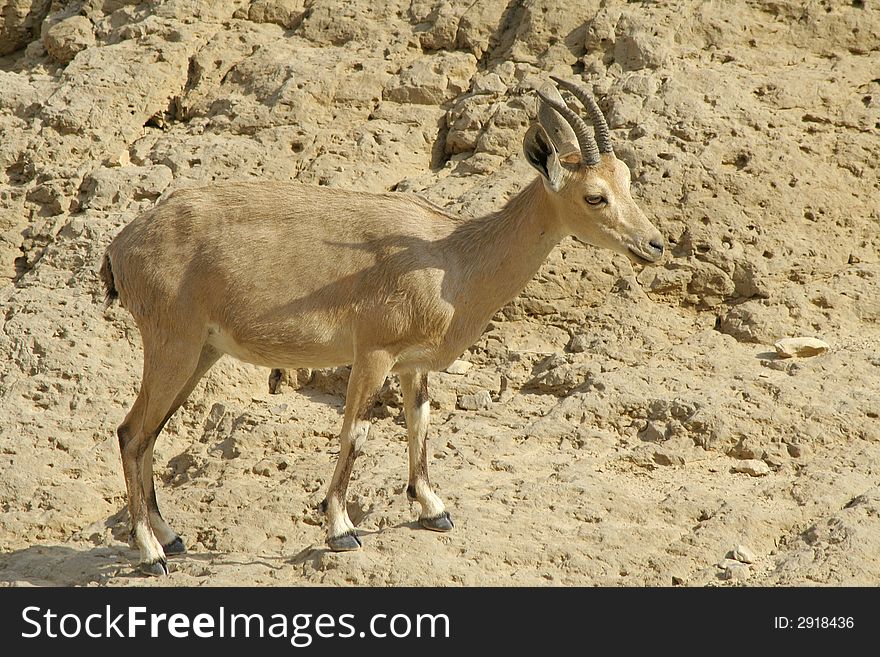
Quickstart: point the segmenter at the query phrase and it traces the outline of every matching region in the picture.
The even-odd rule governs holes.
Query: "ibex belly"
[[[235,332],[217,325],[210,326],[207,342],[220,351],[242,361],[261,366],[277,368],[326,368],[352,363],[353,354],[351,337],[348,331],[329,332],[310,326],[308,322],[301,322],[297,325],[282,324],[256,335],[249,332]]]

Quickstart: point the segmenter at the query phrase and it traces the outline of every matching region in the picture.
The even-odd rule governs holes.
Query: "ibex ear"
[[[535,122],[527,132],[524,138],[523,145],[524,154],[529,164],[539,172],[547,182],[552,190],[557,192],[562,188],[564,180],[564,170],[560,162],[557,150],[548,136],[544,128],[539,124]]]

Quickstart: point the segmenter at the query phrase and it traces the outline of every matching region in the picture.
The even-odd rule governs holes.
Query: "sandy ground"
[[[292,0],[13,2],[0,37],[0,585],[138,586],[293,585],[559,585],[663,586],[876,585],[880,580],[880,237],[880,12],[874,3],[795,1],[629,3],[620,1]],[[418,529],[418,507],[406,501],[406,441],[397,382],[390,379],[377,404],[373,430],[352,477],[349,512],[365,543],[359,553],[331,554],[317,510],[334,468],[347,370],[320,371],[270,395],[267,370],[223,359],[159,436],[155,458],[162,511],[190,547],[163,580],[135,573],[115,429],[136,397],[141,365],[140,336],[125,309],[103,309],[97,271],[105,247],[122,226],[176,188],[231,179],[270,178],[373,191],[413,192],[467,216],[495,210],[535,176],[520,153],[523,134],[536,115],[533,89],[550,74],[582,79],[593,88],[611,124],[617,153],[633,170],[633,195],[671,245],[662,266],[643,269],[618,256],[566,239],[523,292],[497,314],[481,339],[460,357],[473,365],[465,374],[432,373],[431,477],[457,522],[454,532],[441,535]],[[772,344],[790,335],[822,338],[831,348],[820,356],[780,359]],[[468,396],[487,392],[492,403],[473,411]]]

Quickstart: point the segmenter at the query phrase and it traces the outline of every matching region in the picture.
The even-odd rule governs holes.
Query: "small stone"
[[[492,401],[490,393],[486,389],[474,394],[467,394],[460,397],[458,407],[464,410],[483,410],[488,409],[491,405]]]
[[[684,578],[677,576],[672,576],[672,585],[675,586],[682,586],[686,585],[686,581]]]
[[[785,338],[776,342],[774,347],[778,355],[782,358],[790,358],[795,356],[802,357],[806,357],[815,356],[823,353],[830,348],[828,344],[821,340],[815,338],[805,337],[795,337],[793,338]]]
[[[274,23],[286,29],[294,29],[299,26],[305,13],[304,0],[254,0],[248,10],[248,20],[259,23]]]
[[[801,444],[788,444],[787,448],[789,455],[793,458],[803,458],[809,455],[809,447],[805,445]]]
[[[742,581],[748,579],[751,573],[749,565],[737,562],[734,563],[727,565],[723,574],[723,579],[727,580]]]
[[[225,415],[227,411],[226,407],[220,403],[214,403],[205,422],[204,430],[207,432],[216,429]]]
[[[746,564],[751,564],[755,562],[756,556],[752,550],[745,545],[739,544],[731,552],[730,556],[738,562]]]
[[[661,466],[684,465],[686,460],[679,454],[661,448],[655,451],[653,455],[653,462]]]
[[[474,93],[487,94],[493,93],[501,95],[507,92],[507,87],[496,73],[489,73],[475,79],[473,86]]]
[[[120,167],[127,166],[131,164],[129,151],[124,149],[107,156],[103,161],[103,165],[110,167]]]
[[[764,461],[756,459],[747,459],[736,463],[733,467],[734,472],[747,474],[755,477],[768,475],[771,471],[769,466]]]
[[[767,448],[762,454],[760,458],[773,470],[783,467],[789,457],[788,451],[785,446],[779,443],[774,443],[767,446]]]
[[[654,420],[647,421],[645,428],[637,436],[642,440],[648,442],[660,443],[667,439],[666,431],[666,427],[664,423]]]
[[[275,469],[269,461],[264,459],[255,464],[252,468],[252,472],[255,474],[268,477],[272,475],[272,474]]]
[[[92,23],[87,17],[77,15],[65,19],[50,27],[42,36],[42,42],[51,58],[61,64],[67,64],[81,51],[96,44]]]
[[[461,360],[455,360],[450,366],[446,368],[446,372],[451,374],[462,375],[468,372],[472,368],[472,364],[469,362]]]
[[[577,334],[572,337],[567,347],[568,351],[575,353],[581,353],[586,351],[589,347],[588,337],[582,334]]]
[[[62,228],[61,233],[64,237],[70,238],[74,238],[82,234],[86,225],[83,219],[79,217],[76,217],[72,219]]]

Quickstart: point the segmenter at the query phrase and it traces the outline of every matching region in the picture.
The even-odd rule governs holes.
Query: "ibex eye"
[[[600,205],[606,202],[605,197],[600,195],[592,195],[584,197],[586,201],[589,205],[596,206]]]

